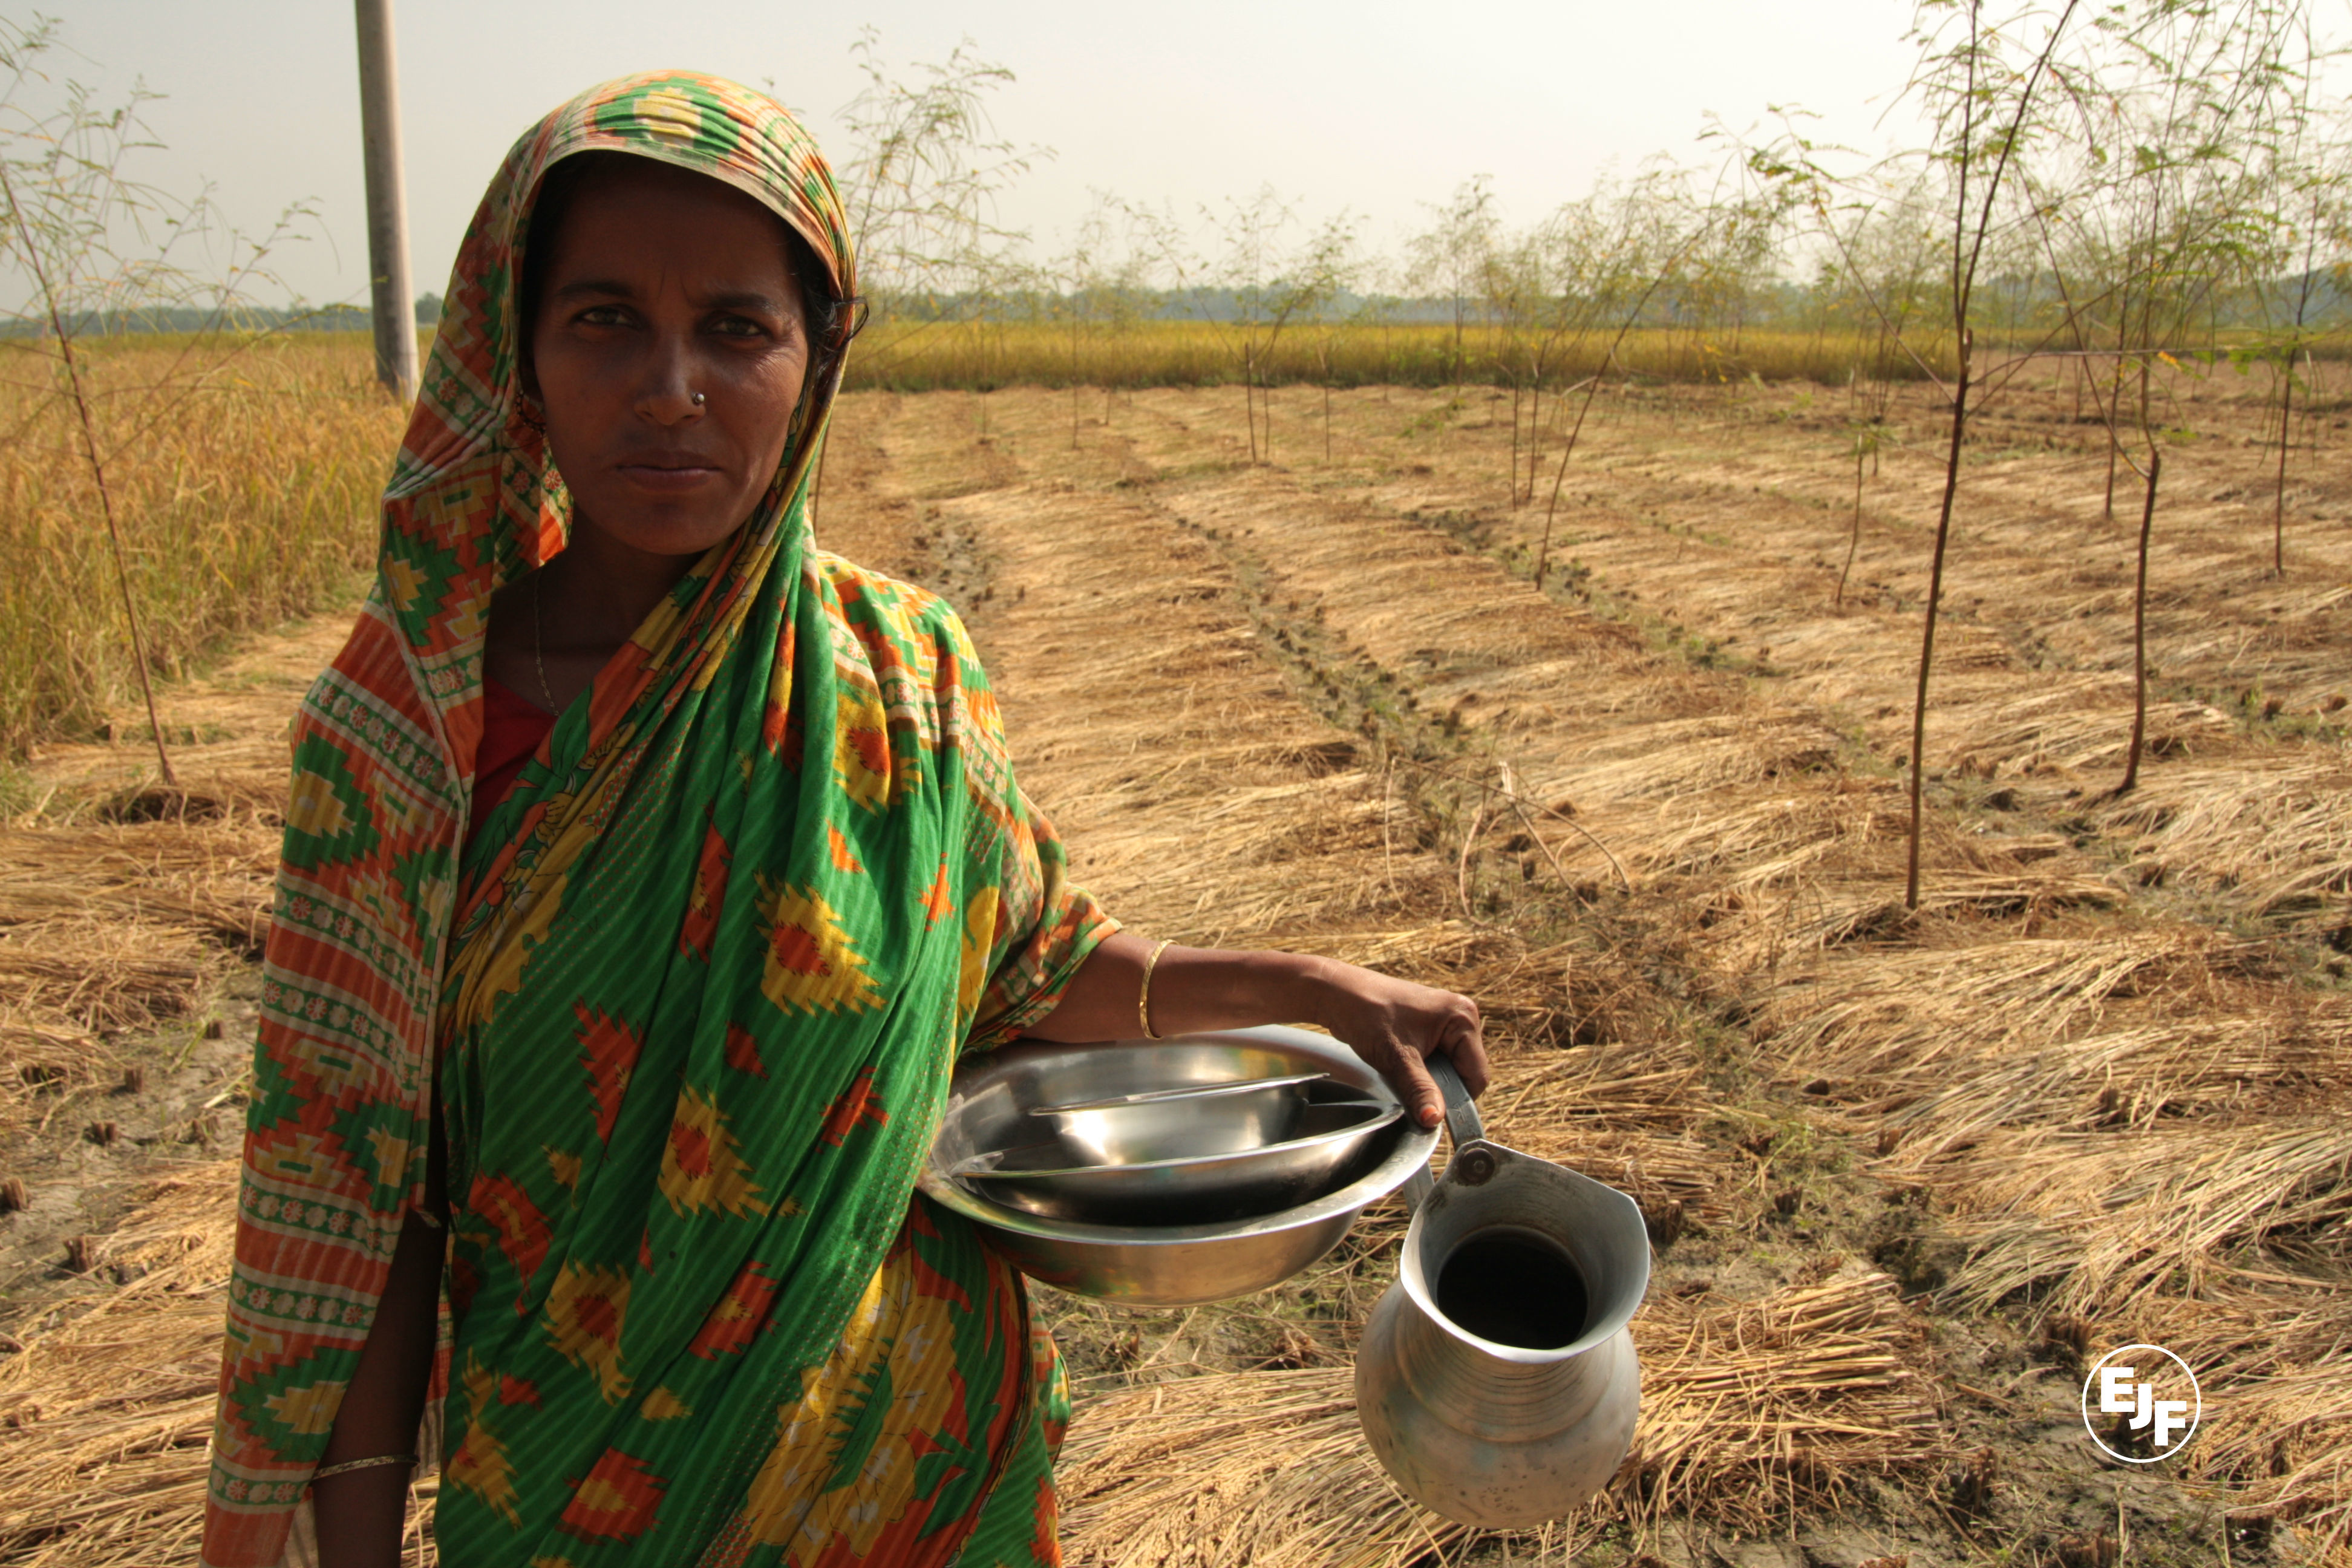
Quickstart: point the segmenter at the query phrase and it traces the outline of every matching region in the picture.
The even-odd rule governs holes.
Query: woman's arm
[[[1161,1036],[1273,1023],[1310,1023],[1327,1029],[1380,1070],[1424,1126],[1434,1126],[1442,1115],[1442,1099],[1423,1060],[1440,1050],[1452,1058],[1472,1095],[1483,1093],[1488,1078],[1478,1010],[1472,1000],[1322,957],[1270,952],[1231,952],[1170,945],[1152,967],[1149,997],[1150,1029]],[[1053,1013],[1027,1031],[1032,1037],[1065,1043],[1136,1038],[1145,1032],[1139,1010],[1145,965],[1156,943],[1123,931],[1108,938],[1087,957]]]
[[[438,1305],[444,1258],[443,1233],[411,1213],[400,1235],[377,1315],[337,1415],[320,1468],[387,1455],[409,1456],[415,1449],[436,1346]],[[411,1468],[404,1462],[353,1469],[314,1483],[313,1504],[322,1568],[399,1568]]]

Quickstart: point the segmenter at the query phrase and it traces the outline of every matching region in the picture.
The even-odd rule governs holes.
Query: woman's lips
[[[676,494],[693,490],[720,477],[721,470],[712,466],[696,465],[624,464],[616,466],[618,475],[638,488],[666,494]]]

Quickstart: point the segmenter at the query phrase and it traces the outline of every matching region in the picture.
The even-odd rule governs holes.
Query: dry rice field
[[[1902,394],[1843,605],[1832,606],[1855,489],[1844,393],[1823,388],[1607,395],[1564,481],[1545,585],[1532,580],[1546,509],[1510,505],[1508,398],[1375,388],[1275,395],[1273,463],[1248,463],[1238,389],[854,395],[837,420],[818,529],[829,547],[942,589],[962,607],[1002,693],[1026,786],[1057,818],[1087,881],[1139,931],[1195,942],[1317,949],[1470,992],[1486,1007],[1500,1058],[1486,1124],[1500,1140],[1627,1187],[1650,1218],[1658,1269],[1635,1331],[1645,1366],[1643,1425],[1612,1489],[1577,1518],[1519,1535],[1466,1533],[1406,1504],[1354,1434],[1352,1339],[1391,1271],[1402,1215],[1376,1212],[1334,1256],[1279,1292],[1185,1314],[1129,1311],[1039,1292],[1073,1362],[1082,1402],[1062,1464],[1066,1550],[1073,1563],[1947,1565],[2352,1562],[2352,780],[2341,721],[2352,681],[2352,433],[2326,413],[2287,489],[2287,574],[2270,574],[2269,465],[2252,402],[2187,401],[2194,439],[2168,453],[2150,577],[2151,755],[2136,793],[2114,795],[2130,722],[2130,527],[2100,519],[2105,437],[2053,393],[2011,391],[1969,452],[1928,731],[1924,900],[1904,910],[1904,761],[1940,451],[1925,393]],[[179,796],[142,783],[137,742],[50,747],[32,772],[43,805],[0,831],[0,1563],[152,1563],[189,1557],[217,1330],[251,959],[271,852],[284,713],[341,627],[296,626],[166,695],[166,723],[191,732]],[[2085,1362],[2142,1339],[2179,1351],[2203,1381],[2206,1424],[2180,1458],[2147,1468],[2101,1462],[2076,1408]]]

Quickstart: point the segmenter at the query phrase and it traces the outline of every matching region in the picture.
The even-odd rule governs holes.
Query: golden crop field
[[[134,599],[155,668],[166,677],[187,672],[235,637],[350,599],[373,556],[371,512],[402,418],[373,383],[363,337],[320,331],[227,342],[149,335],[91,342],[82,353]],[[882,322],[862,338],[848,377],[849,389],[906,392],[1050,385],[1072,392],[1074,416],[1086,417],[1085,389],[1235,385],[1247,374],[1273,387],[1477,386],[1524,381],[1531,458],[1538,423],[1553,443],[1571,412],[1559,399],[1607,367],[1612,384],[1737,386],[1795,381],[1827,389],[1919,375],[1918,365],[1867,333],[1642,330],[1615,346],[1593,334],[1550,343],[1536,376],[1538,339],[1442,324],[1291,326],[1244,369],[1244,329],[1226,322],[1144,321],[1117,325],[1032,321]],[[121,595],[78,421],[55,353],[35,339],[0,346],[0,550],[17,566],[0,581],[0,774],[36,741],[86,734],[137,689]],[[2326,414],[2340,343],[2322,340],[2311,379]],[[2050,376],[2082,396],[2074,363],[2051,361]],[[2206,371],[2226,401],[2243,372]],[[1927,344],[1924,363],[1948,374],[1949,348]]]
[[[1083,1564],[1887,1563],[2344,1563],[2352,1529],[2345,1236],[2352,1218],[2352,765],[2344,755],[2352,672],[2352,440],[2342,388],[2323,384],[2299,411],[2283,509],[2286,574],[2273,576],[2269,392],[2260,374],[2179,378],[2148,572],[2149,748],[2137,790],[2116,793],[2131,725],[2135,489],[2105,518],[2106,436],[2059,362],[2019,366],[1967,447],[1927,730],[1922,903],[1903,900],[1909,707],[1944,452],[1935,392],[1797,382],[1612,382],[1550,500],[1559,429],[1532,494],[1512,394],[1488,385],[1276,384],[1253,450],[1235,384],[853,392],[837,416],[817,526],[826,546],[938,588],[963,608],[1003,701],[1024,782],[1065,833],[1079,876],[1137,930],[1186,941],[1322,951],[1474,994],[1498,1048],[1492,1135],[1633,1193],[1657,1253],[1641,1317],[1644,1417],[1617,1483],[1581,1514],[1538,1531],[1474,1535],[1403,1503],[1357,1436],[1349,1364],[1365,1314],[1392,1272],[1402,1212],[1374,1210],[1342,1248],[1280,1291],[1181,1314],[1125,1310],[1040,1290],[1080,1393],[1061,1479],[1067,1557]],[[112,673],[113,741],[51,731],[21,769],[33,800],[0,836],[0,1179],[22,1184],[0,1252],[0,1563],[131,1565],[189,1556],[220,1327],[240,1095],[290,703],[342,633],[332,613],[192,657],[161,695],[184,788],[161,791]],[[320,603],[369,551],[367,495],[395,434],[353,343],[286,366],[315,380],[308,423],[255,393],[232,437],[189,430],[180,484],[215,529],[237,492],[279,498],[236,514],[319,541]],[[2178,1349],[2205,1374],[2209,1426],[2173,1466],[2098,1464],[2076,1405],[2087,1357],[2137,1337]],[[300,605],[242,608],[226,585],[206,637],[279,623]],[[143,549],[173,535],[173,489],[148,476]],[[334,506],[281,476],[299,459],[337,477]]]
[[[153,336],[92,342],[82,353],[99,446],[121,529],[131,592],[159,672],[175,676],[228,638],[351,599],[354,577],[372,564],[374,537],[367,519],[388,470],[403,416],[375,384],[363,343],[342,334],[274,335],[245,343]],[[85,733],[135,689],[130,638],[100,501],[54,344],[21,338],[0,342],[0,554],[11,566],[0,582],[0,759],[43,737]]]
[[[1240,384],[1247,374],[1273,385],[1355,386],[1537,383],[1549,393],[1582,382],[1608,364],[1613,374],[1643,379],[1714,384],[1759,378],[1842,384],[1856,375],[1912,380],[1919,368],[1878,336],[1844,330],[1819,331],[1645,328],[1628,333],[1611,358],[1614,330],[1544,336],[1469,321],[1461,331],[1441,322],[1297,321],[1274,333],[1266,325],[1202,320],[1091,321],[1073,316],[1065,320],[884,321],[862,337],[846,378],[852,390],[984,390],[1013,385],[1137,387]],[[1916,347],[1930,367],[1949,374],[1950,345],[1931,343]]]

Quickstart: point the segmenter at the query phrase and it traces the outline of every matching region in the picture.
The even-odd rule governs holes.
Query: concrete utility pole
[[[404,403],[415,396],[418,382],[417,335],[410,271],[391,0],[355,0],[359,53],[373,334],[379,380]]]

